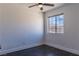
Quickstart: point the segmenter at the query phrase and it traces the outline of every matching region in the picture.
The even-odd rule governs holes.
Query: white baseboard
[[[79,55],[79,50],[75,50],[75,49],[68,48],[58,45],[47,43],[46,44],[46,45],[57,48],[63,50],[73,53]]]
[[[42,43],[38,44],[27,45],[29,46],[25,45],[18,47],[6,50],[2,50],[0,51],[0,55],[6,54],[9,53],[16,51],[17,51],[30,48],[42,45]]]

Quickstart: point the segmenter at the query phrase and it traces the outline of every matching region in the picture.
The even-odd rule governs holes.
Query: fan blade
[[[45,3],[42,5],[50,6],[54,6],[54,4]]]
[[[40,5],[38,4],[33,5],[29,6],[29,8]]]

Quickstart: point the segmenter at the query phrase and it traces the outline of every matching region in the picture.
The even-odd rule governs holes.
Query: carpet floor
[[[78,55],[71,53],[70,53],[66,51],[61,50],[56,48],[45,45],[40,45],[42,46],[39,46],[31,48],[18,51],[17,51],[3,55],[1,56],[78,56]]]

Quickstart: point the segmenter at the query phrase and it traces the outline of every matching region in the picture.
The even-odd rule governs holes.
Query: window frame
[[[48,23],[49,18],[52,17],[59,16],[60,15],[64,15],[64,13],[59,13],[61,14],[57,14],[52,16],[48,16],[47,23],[47,33],[58,33],[57,30],[57,25],[56,27],[57,23],[55,25],[55,32],[50,32],[48,28],[49,24]],[[61,33],[62,34],[65,32]],[[56,20],[56,22],[57,22],[57,21]],[[64,24],[63,25],[64,27]],[[64,29],[63,28],[63,30],[64,30]]]

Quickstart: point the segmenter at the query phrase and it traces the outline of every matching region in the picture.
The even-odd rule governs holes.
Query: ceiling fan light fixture
[[[40,4],[40,5],[37,6],[40,7],[40,8],[44,6]]]
[[[40,8],[41,11],[43,11],[43,6],[52,6],[50,7],[54,6],[54,4],[46,3],[39,3],[29,6],[29,8],[36,6]]]

